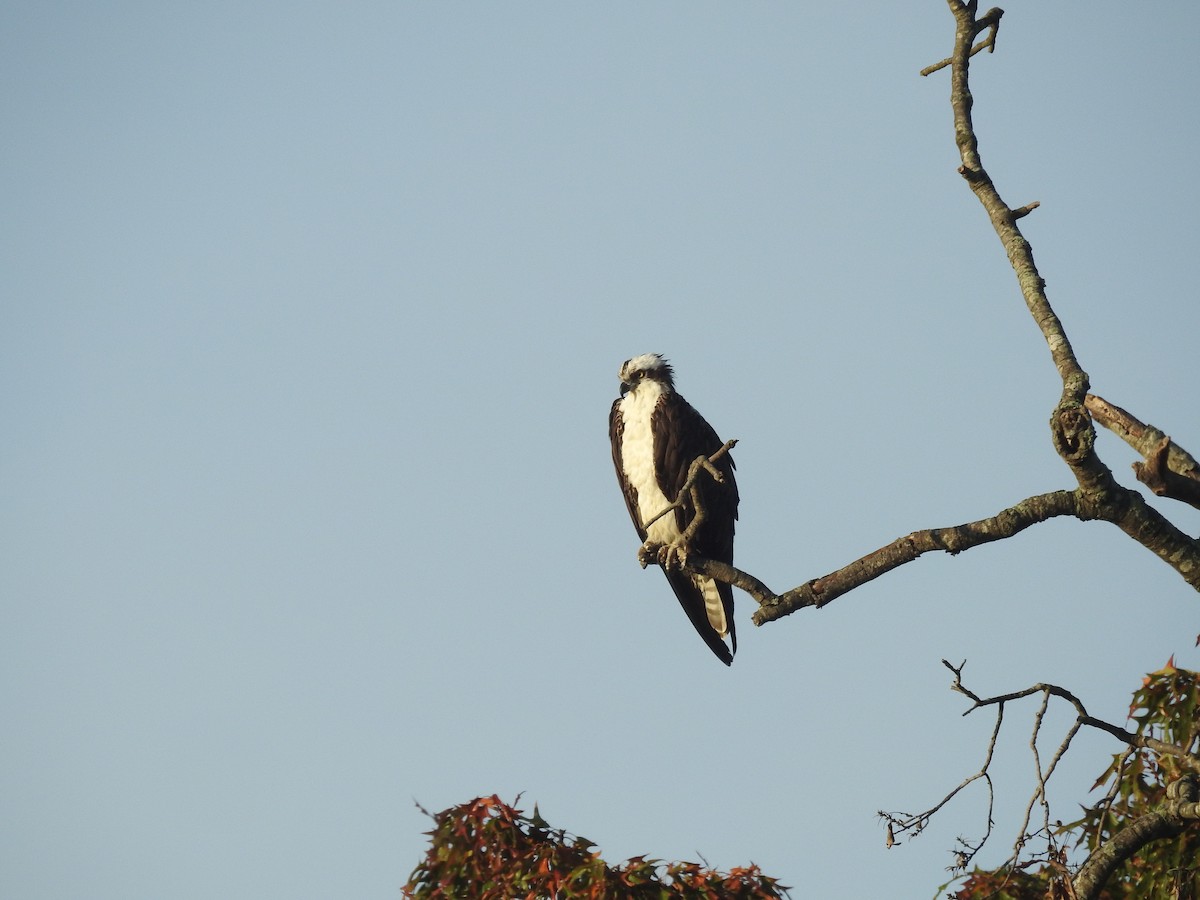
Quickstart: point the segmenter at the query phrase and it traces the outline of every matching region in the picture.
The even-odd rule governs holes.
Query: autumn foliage
[[[787,889],[752,865],[722,873],[692,862],[667,863],[639,856],[617,865],[606,864],[589,840],[551,827],[535,808],[530,816],[491,795],[430,815],[435,823],[427,856],[414,870],[404,890],[404,897],[426,900],[437,898],[478,898],[482,900],[546,900],[580,900],[684,898],[691,900],[765,900],[788,897]]]

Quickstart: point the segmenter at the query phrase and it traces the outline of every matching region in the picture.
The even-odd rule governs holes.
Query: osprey
[[[660,354],[645,354],[628,360],[619,368],[620,394],[610,412],[610,436],[616,473],[632,520],[644,547],[638,558],[645,564],[648,545],[664,545],[682,557],[690,549],[699,555],[731,565],[738,496],[731,457],[726,453],[715,465],[725,478],[722,484],[702,472],[695,483],[707,515],[687,548],[678,542],[696,514],[690,501],[656,519],[676,499],[687,478],[690,465],[699,456],[711,457],[724,444],[709,423],[674,389],[673,368]],[[736,650],[732,589],[729,585],[689,574],[664,563],[663,570],[682,607],[706,644],[728,666]],[[733,650],[722,639],[728,634]]]

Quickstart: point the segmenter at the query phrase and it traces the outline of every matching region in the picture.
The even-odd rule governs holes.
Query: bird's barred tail
[[[719,636],[724,637],[729,633],[729,628],[722,599],[718,591],[717,583],[711,579],[705,578],[695,578],[696,587],[702,592],[708,621]]]

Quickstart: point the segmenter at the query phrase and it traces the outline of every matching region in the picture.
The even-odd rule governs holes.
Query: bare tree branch
[[[963,871],[987,841],[993,829],[994,787],[989,771],[1004,717],[1004,705],[1000,703],[991,737],[988,743],[983,763],[978,771],[966,778],[932,807],[919,813],[890,813],[880,810],[877,815],[887,821],[889,839],[893,841],[896,834],[912,833],[914,837],[923,830],[934,815],[959,793],[977,780],[984,780],[988,789],[988,804],[985,834],[976,842],[972,843],[962,838],[958,839],[959,849],[955,851],[955,861],[951,871]],[[961,672],[965,662],[956,668],[943,659],[943,664],[956,674],[952,689],[963,693],[979,703],[979,698],[961,684]]]
[[[1200,818],[1200,795],[1197,778],[1189,773],[1167,787],[1168,799],[1153,811],[1132,821],[1091,854],[1073,880],[1073,887],[1078,900],[1096,900],[1113,871],[1148,843],[1177,835],[1186,827],[1193,827]]]
[[[758,626],[809,606],[820,608],[843,594],[931,551],[943,551],[953,555],[980,545],[1013,536],[1031,525],[1058,516],[1072,515],[1081,518],[1090,518],[1079,504],[1079,492],[1060,491],[1028,498],[990,518],[957,526],[923,530],[906,535],[834,572],[806,583],[781,595],[775,593],[756,577],[732,566],[689,554],[685,569],[735,586],[754,597],[761,605],[752,618]]]
[[[984,207],[1008,255],[1030,312],[1042,332],[1064,385],[1065,399],[1073,398],[1080,406],[1087,387],[1087,375],[1079,365],[1061,323],[1053,311],[1045,292],[1045,283],[1038,272],[1031,247],[1016,224],[1014,213],[1002,199],[981,161],[972,119],[973,98],[968,83],[971,42],[994,14],[998,22],[998,10],[990,10],[983,19],[976,20],[974,14],[975,3],[964,4],[951,1],[950,5],[957,25],[951,75],[951,104],[954,116],[955,139],[959,149],[962,164],[958,170]]]
[[[989,36],[971,48],[970,55],[973,56],[985,49],[990,53],[994,51],[1000,19],[1004,11],[998,8],[993,8],[977,21],[978,28],[976,34],[990,27]],[[921,70],[919,74],[924,77],[952,64],[953,58],[946,58]],[[1027,209],[1025,215],[1031,210]]]
[[[693,516],[687,527],[678,538],[668,544],[659,544],[647,539],[638,552],[637,558],[643,569],[655,561],[664,569],[695,569],[688,564],[691,556],[690,544],[699,528],[707,518],[708,512],[702,493],[697,486],[698,474],[703,471],[718,483],[725,484],[725,477],[714,465],[738,443],[735,438],[727,441],[709,457],[699,456],[690,464],[688,474],[674,501],[650,519],[645,525],[647,532],[652,524],[671,512],[682,507],[691,506]]]
[[[1187,748],[1136,734],[1089,715],[1083,703],[1070,691],[1055,684],[1039,683],[1017,691],[983,698],[967,687],[961,677],[966,662],[956,666],[943,659],[941,663],[955,675],[950,688],[972,701],[964,716],[984,707],[996,707],[996,717],[981,769],[965,779],[933,806],[919,813],[878,813],[888,824],[889,835],[919,834],[937,812],[969,785],[979,780],[987,782],[989,795],[985,833],[979,841],[971,843],[959,837],[952,871],[963,871],[987,841],[993,830],[994,787],[989,770],[1004,719],[1006,704],[1040,694],[1041,702],[1034,716],[1029,744],[1035,765],[1036,784],[1025,810],[1010,856],[1000,867],[1016,868],[1027,842],[1036,834],[1044,835],[1050,844],[1041,859],[1052,865],[1059,864],[1060,849],[1054,845],[1046,794],[1047,785],[1077,734],[1084,727],[1096,728],[1116,737],[1133,749],[1144,749],[1171,756],[1190,772],[1179,783],[1178,791],[1200,783],[1200,762],[1200,757],[1188,752]],[[1175,806],[1164,807],[1153,814],[1166,816],[1161,822],[1148,823],[1142,832],[1136,829],[1125,839],[1132,844],[1140,840],[1123,855],[1115,858],[1114,867],[1150,840],[1176,833],[1184,827],[1183,822],[1200,819],[1200,797],[1180,795]],[[1063,699],[1075,709],[1077,715],[1047,765],[1043,768],[1038,743],[1043,721],[1052,697]],[[1029,831],[1033,810],[1038,803],[1043,808],[1042,824],[1034,834]],[[1105,846],[1092,855],[1118,853]],[[1080,890],[1078,879],[1085,875],[1082,869],[1076,879],[1076,890]],[[1096,867],[1107,858],[1107,854],[1096,861]]]
[[[1037,523],[1059,516],[1090,518],[1081,505],[1079,492],[1059,491],[1028,498],[989,518],[961,525],[912,532],[829,574],[812,580],[780,595],[764,597],[751,592],[761,605],[752,618],[756,626],[775,620],[805,607],[821,608],[843,594],[931,551],[942,551],[954,555],[977,546],[1010,537]],[[717,573],[709,572],[710,576],[723,580]]]
[[[977,3],[947,0],[956,21],[956,36],[951,68],[951,102],[961,163],[959,171],[983,206],[1007,254],[1028,309],[1046,341],[1064,389],[1050,422],[1055,449],[1072,471],[1089,504],[1094,505],[1096,514],[1088,517],[1109,520],[1176,569],[1185,581],[1200,591],[1200,542],[1193,540],[1147,506],[1137,493],[1120,486],[1094,452],[1095,431],[1084,405],[1090,379],[1079,364],[1062,325],[1052,309],[1029,244],[1016,224],[1019,217],[1003,200],[983,166],[972,121],[973,100],[968,81],[972,41],[990,23],[991,11],[977,21],[975,14]]]
[[[950,66],[955,138],[961,161],[958,171],[982,204],[1009,258],[1028,310],[1043,335],[1062,384],[1062,392],[1050,420],[1053,448],[1073,473],[1078,489],[1027,499],[1023,517],[1015,515],[1021,504],[981,523],[947,531],[966,540],[964,547],[931,540],[940,532],[915,532],[824,578],[813,580],[774,599],[768,597],[754,617],[758,625],[805,606],[822,606],[841,594],[919,556],[926,549],[921,539],[950,552],[1009,536],[1055,514],[1109,521],[1172,566],[1188,584],[1200,591],[1200,544],[1146,504],[1141,494],[1120,485],[1096,453],[1093,417],[1117,432],[1145,458],[1133,467],[1138,478],[1157,494],[1200,506],[1200,467],[1165,435],[1089,393],[1089,382],[1050,303],[1030,246],[1016,223],[1039,205],[1035,202],[1013,210],[1004,202],[983,165],[972,120],[973,99],[968,80],[970,59],[985,48],[993,52],[1002,11],[995,8],[977,17],[978,0],[946,0],[957,24],[952,56],[921,71],[924,76]],[[1115,868],[1151,841],[1167,837],[1200,820],[1200,781],[1193,773],[1200,770],[1200,759],[1181,747],[1138,735],[1090,716],[1079,699],[1063,688],[1043,683],[1011,694],[983,699],[962,685],[961,668],[942,661],[956,675],[952,688],[973,700],[968,713],[983,706],[996,706],[996,720],[983,767],[923,814],[879,814],[887,820],[889,846],[897,833],[919,833],[934,814],[967,785],[984,778],[992,791],[989,769],[1007,702],[1041,693],[1029,743],[1035,764],[1036,787],[1026,809],[1009,863],[1015,870],[1027,840],[1034,806],[1040,804],[1043,810],[1041,831],[1049,842],[1044,860],[1060,873],[1062,895],[1094,900]],[[1045,788],[1076,734],[1085,726],[1105,731],[1134,748],[1170,754],[1192,771],[1169,788],[1167,802],[1124,828],[1091,855],[1073,881],[1066,881],[1065,853],[1054,845]],[[1064,699],[1076,709],[1075,719],[1045,768],[1037,742],[1052,696]],[[961,841],[954,868],[962,871],[992,832],[992,808],[989,800],[987,833],[977,845]],[[1012,514],[1006,534],[998,526],[1006,514]],[[974,42],[985,29],[991,32],[983,42]]]
[[[1042,703],[1035,717],[1033,729],[1030,740],[1030,747],[1035,762],[1037,785],[1026,807],[1016,843],[1010,858],[1014,865],[1017,861],[1029,831],[1029,824],[1034,806],[1040,803],[1043,813],[1041,832],[1049,838],[1052,833],[1050,823],[1050,812],[1045,786],[1069,747],[1071,742],[1081,727],[1081,720],[1077,718],[1064,737],[1045,771],[1043,772],[1037,742],[1044,716],[1048,708],[1052,692],[1047,690],[1043,692]],[[1048,855],[1052,857],[1056,848],[1050,847]]]
[[[1200,540],[1186,534],[1147,503],[1140,492],[1121,486],[1095,452],[1094,402],[1086,407],[1090,379],[1079,363],[1062,325],[1051,306],[1030,245],[1016,223],[1039,205],[1035,202],[1014,210],[1004,202],[982,163],[972,119],[973,100],[968,79],[970,58],[985,48],[992,52],[1002,11],[996,7],[977,18],[978,1],[946,0],[956,20],[955,50],[947,60],[923,70],[923,74],[951,67],[951,103],[961,163],[958,170],[982,204],[1008,256],[1028,310],[1042,334],[1062,383],[1062,393],[1050,420],[1053,447],[1073,473],[1078,486],[1075,491],[1059,491],[1031,497],[987,519],[960,526],[913,532],[833,572],[776,595],[760,579],[743,571],[706,560],[687,560],[687,567],[745,590],[761,604],[752,619],[758,626],[806,607],[820,608],[836,598],[934,549],[954,553],[1016,534],[1035,523],[1063,515],[1112,523],[1175,569],[1184,581],[1200,592]],[[1138,474],[1170,495],[1183,492],[1178,475],[1196,471],[1194,461],[1174,445],[1158,443]],[[973,42],[984,30],[991,33],[977,46]]]
[[[698,474],[702,469],[719,483],[724,483],[724,475],[715,468],[715,463],[727,454],[738,443],[737,439],[728,440],[710,457],[697,457],[690,465],[688,475],[678,493],[675,501],[663,509],[646,522],[644,527],[648,530],[651,525],[671,512],[690,503],[698,512],[697,521],[703,517],[698,513],[702,506],[702,501],[695,487]]]
[[[1120,495],[1128,503],[1099,502],[1081,490],[1052,492],[1031,497],[989,518],[957,526],[929,529],[910,533],[833,572],[807,582],[778,595],[755,576],[729,565],[689,554],[684,569],[733,585],[749,594],[761,605],[751,619],[757,626],[779,619],[806,607],[821,608],[846,593],[934,550],[954,555],[977,546],[1014,536],[1032,525],[1060,516],[1073,516],[1085,521],[1098,519],[1116,523],[1171,564],[1188,583],[1200,590],[1200,542],[1188,537],[1153,509],[1135,491]]]
[[[981,707],[1009,702],[1040,693],[1061,698],[1071,704],[1076,710],[1079,723],[1105,732],[1125,743],[1132,749],[1145,749],[1175,757],[1185,767],[1200,774],[1200,758],[1190,753],[1183,747],[1136,734],[1116,725],[1089,715],[1082,702],[1069,690],[1053,684],[1039,683],[1022,690],[985,699],[980,699],[962,685],[960,676],[963,665],[956,668],[943,659],[943,665],[955,672],[956,677],[951,689],[964,694],[974,700],[974,705],[964,712],[964,716]]]
[[[1160,755],[1167,755],[1176,758],[1182,766],[1200,774],[1200,758],[1187,752],[1185,748],[1150,737],[1136,734],[1106,721],[1097,719],[1089,715],[1083,714],[1078,718],[1081,724],[1106,732],[1127,744],[1132,749],[1145,749]]]
[[[1185,450],[1156,428],[1142,422],[1125,410],[1094,394],[1088,394],[1085,399],[1085,406],[1094,419],[1116,434],[1145,458],[1144,462],[1134,463],[1133,469],[1138,480],[1147,485],[1156,495],[1178,500],[1200,508],[1200,464]]]

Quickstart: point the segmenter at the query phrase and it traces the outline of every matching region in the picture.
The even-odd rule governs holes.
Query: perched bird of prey
[[[710,457],[724,444],[709,424],[674,388],[673,368],[660,354],[645,354],[628,359],[619,369],[620,395],[610,412],[610,436],[616,473],[632,520],[645,549],[638,557],[646,564],[648,545],[665,545],[671,552],[685,557],[689,550],[701,556],[731,565],[738,496],[731,457],[726,452],[714,466],[723,474],[723,484],[701,471],[695,483],[706,514],[692,540],[684,547],[679,540],[696,515],[689,497],[680,507],[654,520],[660,513],[677,500],[691,465],[698,456]],[[696,630],[719,659],[729,666],[737,649],[731,586],[682,571],[669,563],[662,567],[674,592]],[[732,649],[723,640],[728,635]]]

